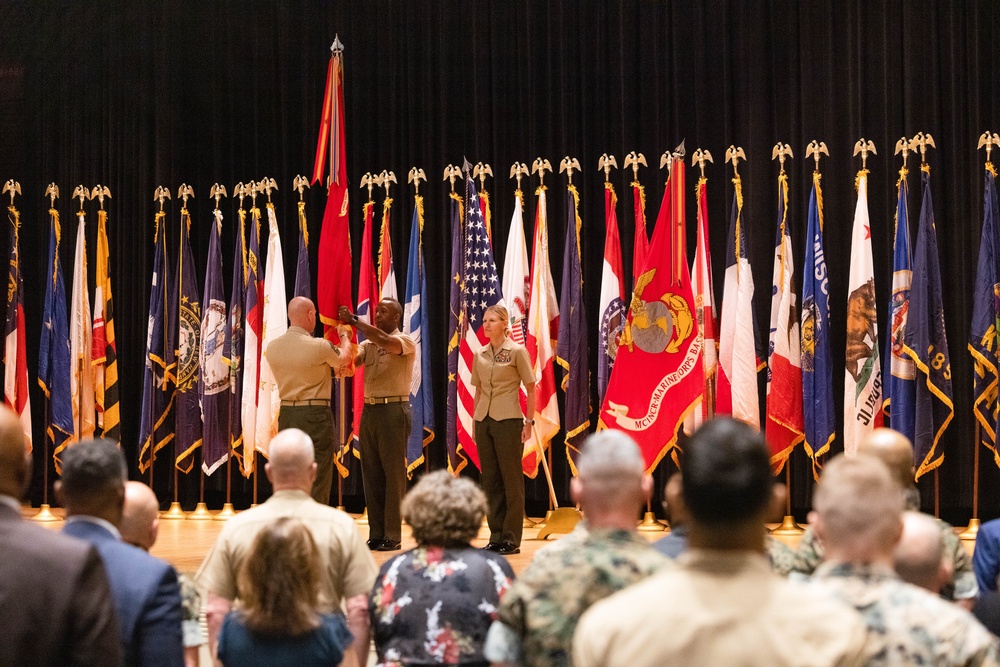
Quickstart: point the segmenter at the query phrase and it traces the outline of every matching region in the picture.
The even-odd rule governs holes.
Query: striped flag
[[[138,462],[140,472],[145,473],[151,465],[156,453],[173,441],[174,432],[168,419],[173,409],[174,396],[172,383],[174,370],[173,353],[168,344],[167,301],[170,280],[165,231],[165,213],[160,211],[155,214],[155,243],[150,295],[139,441],[140,447]]]
[[[524,346],[527,332],[527,310],[530,293],[530,274],[523,221],[523,195],[520,189],[515,193],[514,210],[512,216],[505,254],[503,282],[503,296],[509,315],[510,337],[517,343]]]
[[[410,389],[411,429],[406,452],[407,471],[410,475],[424,460],[424,448],[435,438],[435,427],[433,397],[431,377],[431,360],[433,353],[429,335],[428,296],[422,246],[423,211],[423,197],[416,195],[412,221],[407,273],[406,293],[403,317],[403,330],[415,343],[415,359]]]
[[[392,257],[392,252],[390,236],[390,212],[393,199],[387,196],[383,201],[382,220],[380,239],[378,271],[379,298],[390,298],[398,300],[398,293]]]
[[[489,340],[482,328],[485,312],[491,306],[502,303],[500,282],[496,271],[491,243],[487,237],[484,220],[474,181],[467,169],[465,175],[466,195],[463,201],[468,202],[466,209],[463,261],[465,269],[461,282],[462,324],[459,346],[457,380],[457,410],[460,436],[471,436],[474,411],[475,388],[471,383],[473,357]],[[461,448],[476,467],[480,467],[478,449],[473,439],[469,437],[460,441]]]
[[[788,191],[787,174],[782,170],[778,178],[778,201],[777,230],[774,260],[769,342],[765,437],[771,449],[771,463],[775,474],[781,471],[792,451],[804,438],[803,396],[799,321],[790,230],[787,219]]]
[[[274,205],[269,202],[266,207],[269,229],[268,244],[263,291],[264,297],[261,344],[261,350],[266,350],[271,342],[287,331],[287,304],[284,274],[282,249]],[[270,439],[278,432],[278,423],[281,401],[279,390],[266,356],[261,353],[259,369],[260,376],[255,435],[255,448],[265,456],[268,456]]]
[[[913,266],[913,279],[910,296],[910,316],[904,338],[904,351],[914,361],[917,371],[915,401],[914,454],[917,465],[916,478],[940,466],[945,455],[937,450],[941,437],[954,417],[949,354],[945,325],[937,244],[930,184],[930,166],[925,163],[921,166],[922,188],[922,200]]]
[[[909,303],[912,278],[911,265],[911,251],[909,238],[907,170],[902,167],[897,185],[897,204],[895,218],[892,293],[889,302],[885,367],[883,376],[884,386],[883,414],[889,418],[891,427],[904,435],[913,443],[915,416],[915,365],[904,350],[904,340],[909,314]]]
[[[603,402],[617,353],[627,313],[625,307],[621,248],[616,210],[617,198],[611,183],[605,182],[605,221],[606,231],[599,308],[601,319],[599,327],[598,374],[598,394],[599,402]]]
[[[733,180],[735,188],[727,241],[725,277],[720,328],[719,363],[721,371],[717,389],[716,414],[728,414],[759,429],[760,415],[757,385],[757,370],[756,337],[753,306],[754,286],[751,266],[748,253],[747,228],[742,215],[743,205],[742,183],[738,173]]]
[[[120,443],[120,414],[116,339],[115,335],[113,302],[111,280],[109,269],[109,246],[106,227],[107,213],[103,208],[98,212],[97,253],[92,346],[92,359],[95,371],[95,393],[97,416],[97,425],[101,430],[102,436]]]
[[[574,185],[569,185],[567,191],[567,222],[560,304],[561,315],[559,322],[556,362],[564,369],[561,385],[565,395],[565,438],[570,467],[575,472],[575,457],[590,428],[590,415],[591,411],[588,330],[584,305],[581,259],[580,230],[582,222],[579,216],[579,193]]]
[[[715,414],[716,404],[716,389],[719,375],[718,370],[718,322],[710,255],[708,223],[707,188],[707,178],[701,176],[696,187],[698,205],[697,214],[697,235],[696,248],[691,279],[691,285],[696,307],[699,326],[698,333],[702,342],[702,353],[705,384],[698,406],[685,421],[685,432],[691,434],[702,424]]]
[[[78,222],[71,300],[70,327],[71,358],[70,381],[73,408],[74,430],[76,440],[93,437],[96,428],[94,380],[92,357],[92,322],[90,313],[87,263],[85,214],[82,210],[77,214]]]
[[[226,355],[228,339],[227,305],[224,296],[222,274],[222,257],[220,241],[223,216],[221,210],[215,208],[209,243],[202,303],[204,307],[201,320],[199,362],[198,393],[203,423],[203,439],[202,470],[207,475],[211,475],[228,459],[230,442],[230,368]],[[242,282],[242,265],[237,262],[236,284]]]
[[[255,206],[250,209],[251,218],[247,260],[247,276],[244,303],[244,317],[243,328],[245,339],[242,362],[243,374],[241,423],[243,436],[242,451],[242,471],[245,477],[249,477],[255,470],[255,448],[257,441],[257,417],[260,381],[261,340],[263,331],[263,309],[264,305],[263,282],[260,278],[259,268],[259,244],[260,210]]]
[[[471,410],[459,410],[459,350],[464,326],[463,295],[464,255],[463,250],[463,219],[462,215],[464,204],[461,196],[453,192],[450,195],[451,247],[451,260],[449,278],[449,317],[447,354],[448,386],[446,413],[446,443],[449,471],[457,475],[467,464],[469,450],[475,457],[475,464],[478,468],[478,458],[474,442]],[[470,378],[466,378],[461,384],[466,385]]]
[[[374,202],[368,201],[363,207],[364,219],[357,304],[355,316],[369,324],[373,324],[373,314],[379,298],[379,284],[373,261],[373,214]],[[364,405],[364,368],[362,364],[354,369],[353,380],[353,448],[356,456],[360,456],[359,440],[361,415]],[[358,345],[364,340],[363,334],[355,329]]]
[[[8,208],[8,218],[11,224],[11,239],[8,282],[7,314],[5,332],[4,363],[4,403],[17,413],[30,450],[32,444],[31,412],[28,390],[28,377],[26,353],[25,322],[23,303],[24,291],[20,268],[19,237],[20,218],[18,210],[11,204]]]
[[[175,465],[180,472],[188,473],[194,468],[194,452],[203,444],[202,421],[198,384],[200,363],[199,358],[202,314],[194,258],[190,245],[190,215],[185,203],[182,209],[178,262],[178,271],[171,295],[170,308],[177,308],[175,325],[169,334],[175,338],[172,347],[176,361],[176,399],[175,422],[176,426]]]
[[[645,271],[638,277],[614,368],[600,415],[599,429],[616,428],[625,431],[637,441],[644,456],[647,472],[651,472],[663,457],[676,445],[678,428],[696,404],[703,390],[702,339],[698,334],[698,323],[686,258],[684,161],[676,157],[659,212]]]
[[[877,311],[871,243],[871,228],[867,199],[867,184],[868,170],[863,169],[858,173],[857,182],[858,195],[853,228],[851,260],[848,289],[846,361],[844,400],[844,450],[847,455],[855,454],[858,446],[873,429],[882,425],[881,396],[882,384],[877,325]]]
[[[974,362],[973,391],[975,417],[980,426],[979,441],[993,452],[994,462],[1000,467],[1000,456],[997,449],[996,437],[998,406],[998,357],[997,334],[1000,324],[1000,242],[999,232],[1000,212],[995,182],[995,167],[987,161],[984,184],[982,236],[975,284],[972,322],[968,348]]]
[[[298,216],[299,228],[295,283],[293,296],[302,296],[312,300],[312,294],[308,248],[308,228],[305,210],[305,201],[298,201]]]
[[[823,240],[823,205],[820,174],[814,171],[809,206],[801,318],[801,358],[803,390],[803,406],[805,430],[805,450],[813,462],[814,478],[819,479],[820,457],[828,452],[835,436],[834,405],[832,387],[832,361],[829,343],[829,287]]]
[[[543,453],[560,428],[560,423],[553,366],[559,326],[559,312],[549,258],[549,243],[547,219],[546,186],[540,186],[535,193],[538,197],[535,223],[526,345],[536,379],[536,403],[533,417],[535,424],[530,438],[524,445],[522,468],[529,477],[536,477],[538,468],[538,454]]]

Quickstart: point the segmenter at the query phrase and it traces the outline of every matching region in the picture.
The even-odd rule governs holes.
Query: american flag
[[[464,261],[460,285],[461,289],[462,329],[460,337],[458,376],[458,421],[459,445],[469,456],[476,467],[480,467],[478,450],[472,436],[475,389],[471,384],[471,371],[474,355],[488,340],[481,328],[486,309],[503,301],[501,287],[495,265],[492,249],[474,182],[467,167],[465,175],[466,185],[465,201],[467,205],[464,232]]]

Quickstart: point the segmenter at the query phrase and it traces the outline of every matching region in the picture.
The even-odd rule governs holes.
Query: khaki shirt
[[[197,582],[207,590],[229,600],[239,599],[240,595],[237,584],[237,574],[256,536],[263,527],[282,517],[294,517],[303,522],[312,534],[318,548],[322,563],[319,587],[319,606],[321,612],[330,612],[340,608],[344,599],[368,593],[373,586],[377,572],[375,563],[352,518],[342,511],[316,502],[304,491],[287,490],[276,492],[263,504],[240,513],[225,523],[215,543],[196,575]]]
[[[364,367],[364,393],[366,398],[401,397],[410,395],[410,386],[415,359],[415,344],[411,337],[396,329],[390,335],[400,341],[403,352],[399,355],[391,353],[381,348],[372,341],[366,339],[360,343],[355,363]]]
[[[331,367],[343,363],[338,352],[332,343],[322,338],[316,338],[300,327],[290,326],[286,332],[272,341],[264,351],[278,387],[281,399],[285,401],[295,401],[315,399],[330,399],[332,382],[331,377]]]
[[[863,664],[867,628],[858,613],[829,593],[808,584],[790,582],[773,573],[765,556],[756,552],[692,550],[678,557],[678,567],[666,569],[593,605],[580,619],[573,641],[573,663],[575,667],[631,667],[659,665],[684,665],[688,667],[714,667],[726,664],[747,667],[826,667]]]
[[[488,416],[496,420],[519,418],[523,417],[519,399],[519,389],[521,384],[528,385],[537,382],[526,347],[517,344],[509,338],[505,338],[499,349],[494,349],[491,343],[484,345],[474,356],[472,369],[471,384],[477,388],[474,404],[474,421],[482,421]]]

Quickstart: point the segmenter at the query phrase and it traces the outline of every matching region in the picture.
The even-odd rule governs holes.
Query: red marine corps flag
[[[686,191],[682,156],[674,156],[671,177],[667,185],[645,266],[636,283],[618,353],[600,416],[599,428],[615,428],[628,432],[640,446],[649,472],[662,458],[676,443],[678,426],[696,405],[703,392],[702,340],[698,333],[698,325],[685,252],[684,203]]]

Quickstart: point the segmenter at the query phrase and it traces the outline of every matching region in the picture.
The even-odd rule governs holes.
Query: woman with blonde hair
[[[219,640],[218,659],[226,666],[251,666],[327,667],[337,665],[358,667],[356,652],[348,649],[353,639],[341,614],[322,614],[317,611],[320,571],[320,556],[314,540],[307,527],[297,519],[283,516],[260,530],[237,576],[242,605],[225,617]]]
[[[487,496],[490,537],[486,549],[505,555],[519,552],[524,517],[524,486],[522,468],[523,443],[531,438],[535,405],[535,376],[527,350],[509,337],[508,312],[503,306],[493,305],[484,312],[483,329],[489,340],[474,357],[471,384],[477,388],[474,405],[474,435],[480,460],[482,486]],[[522,384],[527,394],[526,415],[521,412],[519,393]]]
[[[369,610],[379,667],[395,667],[406,665],[455,664],[469,667],[487,667],[482,651],[487,633],[514,575],[505,558],[470,546],[470,542],[476,536],[486,510],[486,498],[474,482],[442,470],[424,475],[404,499],[402,506],[403,519],[411,526],[418,547],[384,562],[370,597]]]

